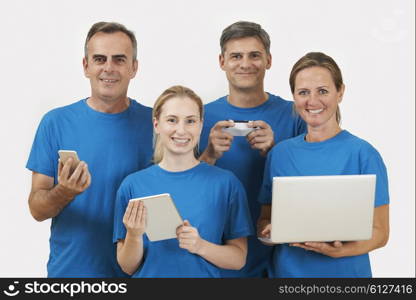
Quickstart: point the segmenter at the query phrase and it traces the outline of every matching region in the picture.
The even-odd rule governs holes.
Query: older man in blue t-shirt
[[[91,96],[69,105],[52,110],[43,117],[36,134],[26,168],[32,171],[32,187],[29,197],[29,205],[31,213],[38,222],[51,218],[50,254],[47,268],[49,277],[116,277],[125,276],[117,264],[115,246],[112,241],[114,209],[116,192],[122,180],[129,174],[148,166],[152,152],[152,132],[151,109],[142,105],[127,97],[128,86],[131,79],[135,77],[137,70],[137,44],[134,34],[119,23],[98,22],[91,27],[85,43],[85,55],[83,62],[85,76],[91,81]],[[61,149],[77,151],[80,161],[75,170],[71,170],[72,160],[58,163],[58,153]]]

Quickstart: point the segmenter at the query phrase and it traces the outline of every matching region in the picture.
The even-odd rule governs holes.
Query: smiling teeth
[[[177,143],[184,144],[188,142],[190,140],[188,139],[183,139],[177,138],[173,138],[173,140]]]
[[[314,110],[308,110],[309,112],[313,114],[317,114],[323,111],[323,109],[316,109]]]
[[[105,79],[101,79],[105,82],[108,83],[113,83],[117,81],[115,80]]]

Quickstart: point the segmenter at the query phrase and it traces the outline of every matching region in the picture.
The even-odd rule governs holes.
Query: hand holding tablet
[[[173,238],[177,237],[176,231],[178,227],[182,225],[183,221],[177,210],[175,205],[169,193],[160,194],[151,196],[132,199],[129,201],[143,201],[145,207],[147,212],[147,219],[146,234],[151,242]]]

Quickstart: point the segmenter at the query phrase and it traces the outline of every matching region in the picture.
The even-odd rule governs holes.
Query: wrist
[[[202,154],[200,157],[200,160],[202,160],[211,165],[213,165],[215,164],[217,159],[212,151],[208,149],[206,149]]]
[[[76,195],[67,188],[62,185],[59,183],[55,186],[54,190],[56,194],[58,197],[67,201],[69,201],[73,199]]]
[[[206,250],[207,242],[201,238],[200,239],[199,244],[196,250],[198,250],[194,253],[202,257],[204,257],[206,254]]]
[[[127,230],[126,234],[126,238],[124,239],[128,240],[126,239],[133,241],[141,241],[142,239],[143,233],[136,232],[129,230]]]

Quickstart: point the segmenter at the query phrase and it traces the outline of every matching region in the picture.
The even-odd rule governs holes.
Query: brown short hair
[[[267,54],[270,54],[270,38],[268,34],[259,24],[251,22],[243,21],[239,21],[230,25],[223,30],[220,40],[221,53],[224,54],[225,50],[225,46],[228,41],[232,39],[242,38],[249,37],[255,37],[259,39],[262,43],[265,49]]]

